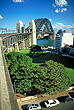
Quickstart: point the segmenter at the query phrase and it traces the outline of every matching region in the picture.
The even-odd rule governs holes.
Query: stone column
[[[29,43],[29,48],[31,45],[31,35],[29,35],[28,41]]]
[[[8,47],[8,53],[12,52],[12,47]]]
[[[15,52],[19,52],[18,42],[16,42],[15,45]]]
[[[26,41],[26,45],[28,48],[28,38]]]
[[[28,45],[28,39],[26,39],[25,42],[25,46],[27,49]]]
[[[22,49],[25,49],[25,44],[23,39],[22,42]]]
[[[53,39],[55,39],[56,33],[55,34],[55,30],[54,28]]]
[[[13,51],[14,49],[13,43],[11,47],[12,49]]]
[[[8,39],[6,39],[6,49],[8,46]]]

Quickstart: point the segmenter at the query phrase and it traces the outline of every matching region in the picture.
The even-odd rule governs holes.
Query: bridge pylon
[[[30,20],[29,25],[29,32],[32,32],[31,37],[31,45],[36,44],[36,28],[34,20]]]
[[[55,30],[54,28],[53,35],[53,39],[55,39],[56,33],[55,34]]]
[[[15,42],[15,52],[19,52],[18,42]]]

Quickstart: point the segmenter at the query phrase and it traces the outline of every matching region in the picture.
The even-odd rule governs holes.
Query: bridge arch
[[[36,30],[36,36],[37,38],[38,34],[42,33],[46,33],[53,36],[54,34],[54,30],[53,29],[50,21],[48,21],[50,20],[46,18],[43,18],[39,19],[35,19],[34,22],[35,20]],[[40,32],[40,28],[41,29],[44,24],[47,29],[47,32]],[[29,32],[29,26],[24,30],[27,32]],[[55,37],[51,37],[53,38]]]
[[[21,44],[24,39],[25,48],[26,47],[28,47],[32,45],[31,38],[32,40],[32,33],[15,33],[13,34],[8,34],[10,35],[4,34],[6,35],[2,37],[2,44],[5,49],[7,49],[13,45],[13,44],[17,42],[20,43],[21,41]],[[21,45],[20,44],[20,46],[21,46]]]
[[[43,19],[35,19],[36,28],[36,32],[39,32],[43,25],[45,25],[47,29],[48,32],[52,32],[53,34],[53,29],[50,21],[46,18],[41,18]]]

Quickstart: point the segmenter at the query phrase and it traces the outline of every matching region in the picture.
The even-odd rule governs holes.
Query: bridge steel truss
[[[47,33],[48,31],[50,33],[51,31],[53,35],[53,29],[50,21],[46,18],[41,18],[43,19],[35,19],[36,28],[36,32],[39,32],[43,25],[45,25],[47,29]]]
[[[52,36],[54,33],[54,32],[50,21],[46,18],[41,18],[43,19],[35,19],[36,30],[36,34],[39,34],[40,33],[40,29],[41,29],[43,25],[45,25],[47,29],[47,33],[51,34]],[[29,32],[29,27],[27,27],[26,30],[26,32]]]

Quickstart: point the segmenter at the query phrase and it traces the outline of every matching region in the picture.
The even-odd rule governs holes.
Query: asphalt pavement
[[[55,106],[55,107],[48,108],[44,107],[41,108],[41,110],[74,110],[74,101],[70,101],[66,103],[60,103],[60,104]],[[22,108],[22,110],[27,110],[26,107],[27,109],[27,105],[23,105]]]
[[[74,101],[70,101],[66,103],[61,103],[58,105],[54,107],[50,108],[43,108],[42,106],[42,110],[74,110]]]

